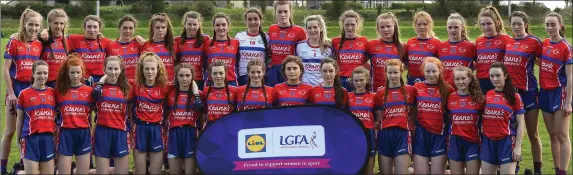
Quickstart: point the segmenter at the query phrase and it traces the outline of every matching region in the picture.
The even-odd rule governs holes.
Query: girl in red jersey
[[[354,68],[352,75],[352,81],[355,91],[348,93],[348,107],[351,112],[361,121],[366,129],[366,132],[369,133],[369,147],[368,160],[366,168],[363,173],[368,174],[373,174],[374,163],[374,159],[376,154],[376,143],[374,125],[373,127],[375,105],[376,93],[371,93],[371,78],[369,70],[361,66]]]
[[[246,31],[236,33],[235,39],[239,40],[240,44],[239,50],[240,56],[238,59],[239,69],[237,70],[239,75],[238,82],[240,86],[244,85],[248,83],[248,77],[247,64],[252,60],[257,59],[263,61],[264,64],[267,59],[265,59],[269,56],[268,41],[268,36],[263,30],[261,25],[263,18],[263,14],[259,9],[255,8],[249,8],[243,15],[246,26],[248,27]]]
[[[18,97],[17,112],[17,135],[20,139],[21,153],[21,158],[23,159],[25,170],[25,174],[50,174],[54,173],[54,137],[55,130],[56,102],[54,98],[54,89],[46,86],[48,75],[48,64],[42,60],[38,60],[33,63],[32,68],[31,86],[23,90]]]
[[[204,52],[210,39],[209,37],[203,33],[202,26],[203,19],[202,15],[194,11],[189,11],[184,14],[182,19],[183,29],[181,36],[175,37],[175,44],[177,44],[178,50],[176,57],[176,63],[189,63],[194,67],[193,78],[199,89],[202,90],[204,86],[204,75],[206,64],[205,66]]]
[[[444,79],[444,66],[441,61],[433,57],[427,57],[422,66],[424,75],[426,80],[422,82],[415,83],[414,86],[417,90],[417,103],[416,124],[413,141],[414,165],[415,174],[428,174],[431,168],[431,174],[444,174],[445,170],[447,140],[448,136],[445,109],[447,105],[446,101],[449,94],[453,93],[453,89]],[[431,167],[428,166],[431,162]]]
[[[203,110],[203,101],[202,103],[203,94],[193,82],[194,74],[194,66],[188,63],[180,63],[175,68],[176,77],[174,89],[170,92],[167,98],[167,106],[170,111],[168,115],[168,144],[169,172],[172,174],[182,174],[184,169],[186,174],[196,174],[195,160],[194,157],[198,132],[199,120]]]
[[[537,79],[534,74],[534,65],[537,58],[541,56],[542,43],[538,38],[530,34],[529,33],[529,16],[525,13],[521,11],[514,11],[511,15],[509,20],[513,34],[513,38],[507,42],[503,59],[503,63],[507,67],[509,75],[517,91],[520,95],[526,111],[525,116],[525,122],[527,133],[531,146],[532,155],[533,159],[534,173],[541,174],[542,160],[542,146],[538,130],[539,113],[538,104],[538,84]]]
[[[59,174],[71,174],[72,166],[72,159],[75,154],[76,158],[76,173],[81,174],[88,174],[90,167],[90,159],[92,147],[91,140],[91,120],[92,104],[93,100],[91,95],[93,88],[83,84],[83,79],[85,72],[85,67],[80,57],[75,54],[71,54],[61,65],[56,82],[56,87],[55,96],[60,120],[61,120],[59,133],[57,147],[58,157],[57,162]]]
[[[236,96],[235,96],[237,88],[235,86],[231,86],[227,84],[227,66],[224,62],[220,61],[215,61],[209,65],[208,72],[213,82],[214,83],[210,86],[205,87],[206,94],[205,97],[205,104],[206,108],[205,111],[206,119],[203,128],[207,127],[211,124],[218,119],[223,116],[231,113],[237,111],[237,108],[235,108]]]
[[[271,107],[274,100],[274,88],[264,85],[265,65],[263,60],[254,59],[256,60],[250,60],[247,66],[248,76],[249,76],[247,84],[238,88],[235,96],[237,97],[237,110],[245,110]]]
[[[443,76],[446,81],[449,85],[454,86],[453,77],[453,69],[458,66],[463,66],[473,68],[473,63],[475,59],[475,48],[476,50],[475,44],[470,42],[467,34],[467,30],[466,23],[464,19],[460,14],[456,13],[452,13],[448,18],[447,22],[448,40],[441,43],[438,47],[437,55],[443,64],[445,69]]]
[[[229,34],[229,27],[231,23],[229,16],[223,13],[218,13],[214,15],[212,22],[214,33],[214,40],[209,41],[208,45],[205,50],[206,60],[207,64],[212,64],[213,62],[220,61],[226,64],[226,72],[227,73],[225,83],[229,85],[236,86],[237,84],[237,72],[239,53],[239,41],[230,37]]]
[[[372,66],[373,86],[373,90],[376,91],[380,89],[385,85],[386,81],[386,77],[384,68],[385,66],[385,62],[391,59],[399,59],[401,60],[404,55],[404,46],[400,39],[400,35],[398,23],[398,20],[391,11],[378,16],[376,21],[377,31],[380,38],[375,40],[368,42],[367,47],[368,53],[370,56],[370,62]]]
[[[540,58],[539,76],[541,88],[539,96],[540,105],[539,107],[542,111],[543,116],[551,141],[551,147],[555,168],[558,174],[566,174],[569,165],[571,154],[571,146],[569,134],[570,130],[570,122],[572,110],[573,82],[573,67],[572,48],[565,38],[565,29],[562,17],[557,13],[549,13],[545,18],[545,29],[550,38],[544,39],[543,44],[542,54]]]
[[[352,10],[348,10],[343,13],[340,17],[339,24],[341,31],[340,37],[336,37],[332,39],[332,44],[334,48],[335,58],[337,62],[340,66],[340,74],[342,86],[351,91],[352,91],[351,83],[349,79],[352,73],[352,70],[358,66],[363,65],[368,62],[368,58],[365,56],[368,39],[364,36],[360,36],[360,32],[363,26],[363,18],[356,12]]]
[[[108,47],[106,50],[107,56],[119,56],[123,59],[125,66],[126,70],[126,74],[129,82],[135,82],[136,69],[137,63],[140,55],[140,51],[142,44],[136,39],[132,38],[135,32],[137,25],[137,20],[133,16],[129,15],[125,15],[119,19],[118,26],[119,31],[120,35],[118,39],[114,42],[110,42]],[[142,40],[141,36],[137,35],[136,38]]]
[[[175,55],[177,52],[178,47],[174,47],[174,38],[171,21],[167,14],[163,13],[157,13],[152,16],[149,23],[149,40],[142,46],[141,51],[145,51],[152,52],[158,55],[161,59],[167,71],[167,80],[170,85],[174,80],[174,76],[173,69],[176,63],[175,60]]]
[[[70,45],[69,41],[65,39],[65,33],[69,24],[69,19],[66,13],[63,9],[58,8],[52,10],[47,14],[47,18],[49,38],[48,41],[44,42],[44,48],[41,57],[42,60],[46,61],[49,65],[50,73],[46,84],[50,87],[55,88],[56,83],[56,79],[58,75],[58,70],[60,69],[61,65],[66,58],[70,49]]]
[[[6,46],[4,57],[3,77],[6,87],[5,109],[6,120],[3,134],[1,142],[0,156],[1,162],[1,173],[6,173],[7,160],[10,153],[12,138],[15,132],[16,120],[16,108],[18,97],[21,91],[31,85],[30,80],[33,74],[32,67],[35,60],[39,60],[42,49],[42,45],[40,41],[37,40],[37,35],[40,29],[42,23],[43,17],[37,12],[28,8],[22,14],[20,19],[19,36],[17,39],[11,39]]]
[[[479,174],[480,164],[479,156],[480,136],[478,122],[484,106],[485,98],[479,85],[478,80],[473,74],[473,70],[462,66],[454,68],[454,81],[457,88],[456,92],[449,94],[447,102],[447,106],[451,123],[451,127],[450,136],[448,144],[448,152],[449,166],[452,174]]]
[[[494,88],[489,79],[489,67],[494,62],[502,61],[505,53],[506,43],[510,42],[511,38],[510,36],[506,34],[502,18],[497,9],[492,6],[488,6],[482,9],[478,15],[478,21],[483,35],[478,37],[476,40],[477,49],[477,56],[475,64],[477,71],[477,77],[479,80],[480,86],[484,94],[488,91]]]
[[[281,65],[282,76],[286,79],[286,82],[274,85],[274,88],[275,106],[284,106],[303,105],[309,103],[309,97],[312,86],[305,84],[301,82],[301,78],[305,71],[301,58],[293,55],[289,55],[283,61]]]
[[[341,80],[339,74],[339,68],[337,62],[333,59],[327,58],[323,60],[322,59],[320,67],[321,73],[323,79],[323,83],[321,85],[317,86],[310,90],[309,99],[312,104],[330,105],[337,108],[342,110],[347,108],[347,104],[348,98],[347,91],[342,85]]]
[[[292,22],[292,3],[288,0],[276,0],[273,5],[275,12],[275,19],[277,23],[270,26],[268,31],[269,37],[270,59],[266,61],[268,66],[266,83],[270,86],[274,86],[279,83],[286,82],[281,71],[284,68],[280,67],[288,55],[295,55],[296,44],[300,41],[306,40],[307,38],[305,30],[301,27],[296,25]]]
[[[496,62],[491,65],[490,72],[490,78],[496,89],[487,91],[484,112],[481,121],[481,130],[484,135],[481,141],[481,150],[480,154],[481,164],[481,174],[496,174],[498,166],[501,174],[515,174],[517,162],[522,160],[521,151],[521,146],[525,127],[524,118],[524,110],[520,95],[515,92],[511,79],[508,75],[507,69],[502,62]]]
[[[90,78],[86,82],[86,84],[91,85],[99,81],[104,74],[104,66],[102,63],[106,57],[106,50],[111,40],[107,38],[102,37],[100,33],[102,28],[104,28],[104,24],[101,19],[97,16],[93,15],[85,16],[82,26],[82,31],[83,35],[73,34],[68,35],[67,37],[69,40],[72,52],[78,53],[83,60],[86,66],[86,76]]]
[[[135,174],[146,174],[146,159],[149,158],[150,164],[149,169],[149,173],[154,174],[160,174],[162,169],[161,166],[164,147],[163,140],[163,130],[162,126],[164,109],[164,98],[168,95],[167,78],[165,67],[162,62],[160,57],[154,53],[150,52],[143,52],[137,64],[135,82],[133,86],[132,93],[134,97],[132,102],[134,112],[129,114],[135,125],[134,130],[134,160]]]
[[[106,77],[101,79],[96,85],[92,95],[96,102],[96,127],[94,133],[93,148],[96,159],[96,174],[110,174],[110,159],[113,158],[115,166],[114,174],[127,174],[129,169],[129,164],[127,155],[129,154],[128,133],[128,124],[127,117],[129,113],[127,105],[129,101],[133,98],[131,91],[132,86],[128,82],[125,72],[123,61],[120,57],[116,56],[106,57],[104,64],[104,69]]]
[[[407,41],[406,48],[407,57],[405,57],[403,61],[408,69],[407,80],[407,85],[412,85],[417,82],[421,82],[425,80],[420,67],[426,57],[433,57],[437,56],[437,47],[442,42],[438,39],[433,30],[434,22],[430,14],[424,11],[420,11],[414,15],[413,26],[418,36],[411,38]]]
[[[405,84],[401,74],[406,70],[404,64],[398,59],[389,59],[385,65],[386,74],[388,78],[383,88],[376,93],[376,119],[374,125],[375,128],[380,129],[377,136],[378,140],[378,149],[379,159],[378,161],[382,174],[408,174],[408,166],[410,162],[411,146],[410,130],[412,125],[409,120],[409,114],[416,111],[411,109],[416,97],[416,88]]]

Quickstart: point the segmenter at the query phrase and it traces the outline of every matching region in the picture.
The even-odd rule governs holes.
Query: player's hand
[[[142,36],[138,35],[135,36],[131,39],[137,41],[140,45],[144,45],[146,41]]]
[[[107,78],[107,75],[103,75],[105,76],[101,76],[103,77],[99,80],[99,83],[105,83]],[[94,82],[97,83],[98,83],[98,82]]]
[[[202,110],[204,107],[204,105],[203,105],[201,97],[198,95],[194,95],[193,99],[194,101],[194,109],[197,110],[202,111]]]
[[[18,40],[19,42],[20,37],[19,33],[12,33],[14,34],[10,35],[10,39]]]
[[[513,152],[512,157],[514,162],[522,161],[521,148],[522,147],[515,147],[513,150]]]
[[[17,114],[16,111],[17,98],[14,93],[9,93],[6,99],[6,101],[10,108],[9,112],[11,113],[9,114],[15,115]]]
[[[571,103],[565,103],[563,108],[565,113],[564,117],[565,116],[566,117],[571,115],[573,111],[572,107],[573,108]]]
[[[374,124],[374,129],[379,130],[381,129],[381,122],[379,121],[375,121]]]
[[[47,29],[43,29],[40,33],[40,39],[45,40],[47,41],[49,38],[49,31]]]
[[[104,38],[105,36],[100,32],[96,35],[100,38]]]

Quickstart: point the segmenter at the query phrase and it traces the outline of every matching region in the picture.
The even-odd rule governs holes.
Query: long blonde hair
[[[26,8],[22,13],[19,21],[20,23],[18,30],[19,35],[20,37],[20,41],[25,41],[26,36],[26,23],[28,20],[29,19],[36,17],[38,17],[40,20],[40,28],[43,20],[43,19],[42,15],[39,13],[29,8]]]
[[[324,52],[328,47],[332,47],[332,45],[331,41],[328,37],[327,35],[327,31],[324,19],[321,15],[309,15],[311,16],[307,16],[304,20],[305,25],[305,29],[308,25],[308,22],[311,21],[317,21],[320,28],[321,28],[320,35],[320,39],[319,43],[320,47],[320,50]]]
[[[494,22],[496,29],[497,34],[506,34],[506,32],[503,21],[499,12],[494,6],[489,6],[482,8],[479,14],[478,15],[478,25],[481,23],[479,22],[481,17],[490,17]]]
[[[398,51],[398,55],[400,56],[400,60],[401,59],[405,56],[404,49],[402,42],[400,40],[400,33],[398,20],[395,15],[391,12],[388,12],[381,14],[377,17],[376,21],[376,25],[377,29],[381,26],[379,26],[379,21],[383,19],[389,19],[393,21],[394,29],[393,27],[394,33],[392,37],[393,42],[396,47]],[[381,34],[377,31],[378,35],[381,36]]]
[[[145,78],[143,70],[143,63],[146,62],[155,62],[158,64],[157,67],[157,74],[155,78],[155,86],[161,87],[165,87],[167,83],[167,78],[165,65],[163,63],[160,57],[156,54],[152,52],[143,52],[138,60],[136,70],[136,75],[135,80],[138,87],[143,87],[145,84]]]
[[[414,15],[413,26],[415,28],[416,28],[416,24],[418,19],[423,18],[428,22],[427,34],[428,36],[433,38],[437,38],[433,30],[434,24],[434,22],[430,14],[424,11],[419,11]]]
[[[461,25],[462,29],[461,34],[461,39],[464,40],[470,40],[467,33],[467,28],[465,19],[458,13],[452,13],[448,18],[448,20],[452,19],[456,19],[461,21]]]

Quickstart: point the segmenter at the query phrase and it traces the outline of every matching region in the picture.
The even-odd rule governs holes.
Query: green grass
[[[539,133],[543,146],[543,174],[554,174],[553,162],[550,149],[549,136],[540,112],[539,119]],[[522,150],[522,155],[524,155],[524,159],[521,163],[521,174],[526,168],[533,169],[529,140],[526,134],[523,139]],[[415,34],[411,26],[403,26],[401,29],[401,39],[404,43],[409,38],[415,36]],[[9,166],[19,160],[19,153],[15,138],[12,144],[12,150],[9,159]],[[376,38],[376,32],[374,27],[365,27],[361,34],[371,39]],[[106,37],[114,39],[119,36],[117,29],[113,28],[105,28],[103,32]],[[543,26],[532,26],[531,29],[533,34],[541,38],[545,38],[547,37],[543,30]],[[439,38],[443,40],[447,38],[445,26],[436,26],[434,30]],[[331,38],[339,35],[339,31],[338,26],[328,26],[328,36]],[[479,29],[470,26],[469,35],[473,42],[479,34]],[[0,101],[4,103],[5,92],[6,92],[4,83],[0,83]],[[147,28],[137,28],[137,34],[147,38]],[[4,47],[8,40],[6,35],[5,37],[1,39],[1,47],[0,53],[4,55]],[[246,30],[244,27],[232,27],[231,31],[232,37],[238,31]],[[3,31],[8,35],[17,31],[15,28],[4,28]],[[72,28],[70,33],[79,33],[79,28]],[[212,28],[205,28],[205,32],[212,35]],[[4,127],[5,117],[4,116],[0,121],[0,126]],[[175,34],[180,32],[182,28],[174,28]],[[5,107],[0,109],[2,115],[4,115]],[[572,167],[570,165],[568,172],[573,172]],[[571,42],[571,34],[566,38]],[[567,30],[571,31],[571,26],[567,26]],[[130,162],[133,163],[131,154],[130,156]],[[0,62],[3,65],[4,58]]]

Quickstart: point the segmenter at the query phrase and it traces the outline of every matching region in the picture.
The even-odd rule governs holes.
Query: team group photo
[[[2,96],[4,104],[1,121],[0,174],[284,174],[288,173],[429,174],[550,174],[563,175],[571,173],[571,118],[573,111],[573,56],[571,42],[571,1],[513,1],[490,0],[454,1],[308,1],[304,0],[212,1],[140,1],[136,0],[57,1],[2,3]],[[360,140],[353,142],[338,141],[344,138]]]

